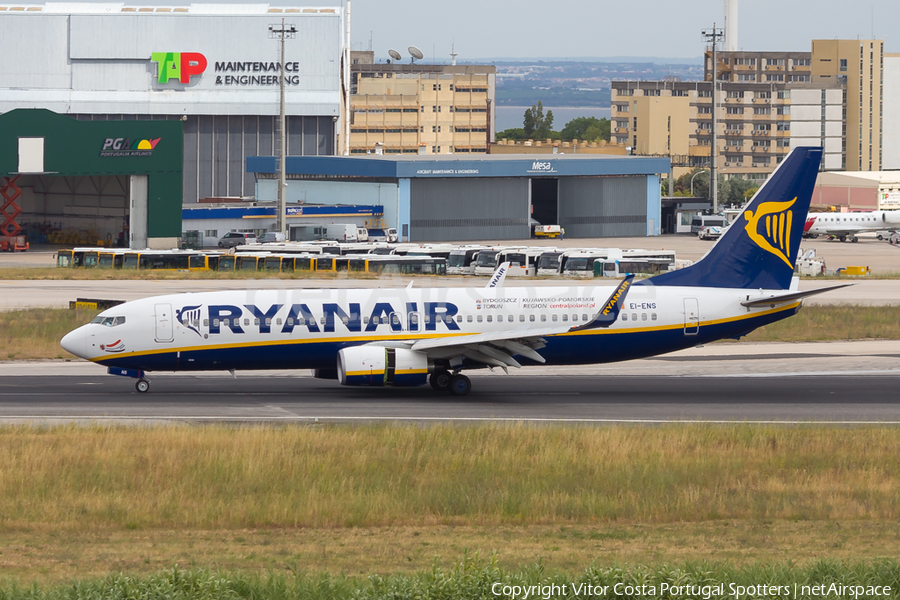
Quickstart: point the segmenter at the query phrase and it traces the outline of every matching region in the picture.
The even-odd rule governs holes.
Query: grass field
[[[497,554],[497,563],[508,570],[535,563],[572,572],[591,564],[680,564],[714,559],[735,568],[769,561],[804,566],[822,558],[861,562],[895,556],[900,528],[900,434],[892,428],[803,428],[690,426],[581,428],[580,427],[483,426],[394,427],[390,426],[290,428],[163,427],[157,428],[0,428],[0,573],[19,582],[52,582],[116,572],[148,575],[176,564],[191,568],[213,567],[246,572],[306,571],[331,574],[412,573],[436,564],[448,567],[468,553]]]
[[[762,564],[739,567],[707,562],[651,566],[615,565],[607,566],[595,565],[569,572],[548,569],[542,563],[507,570],[489,558],[469,557],[448,568],[437,566],[411,574],[375,575],[365,578],[343,575],[311,574],[303,572],[270,572],[263,575],[201,569],[191,571],[176,567],[143,577],[119,574],[97,579],[55,585],[19,587],[12,582],[0,588],[2,600],[84,600],[133,598],[210,599],[336,600],[346,598],[373,600],[425,599],[466,600],[477,598],[615,598],[620,599],[731,598],[738,600],[765,598],[808,600],[830,597],[862,599],[895,597],[900,578],[900,564],[895,560],[843,563],[825,560],[801,567],[788,563]],[[831,586],[840,586],[841,593],[822,593]]]
[[[759,329],[743,339],[750,341],[797,341],[871,339],[900,339],[900,321],[897,307],[841,306],[809,306],[802,309],[798,315]],[[5,349],[0,355],[0,360],[19,360],[72,358],[59,345],[59,340],[69,331],[89,321],[97,313],[89,311],[58,309],[29,309],[16,311],[0,311],[0,341]]]

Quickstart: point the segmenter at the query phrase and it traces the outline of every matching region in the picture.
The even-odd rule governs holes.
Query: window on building
[[[218,234],[217,230],[205,230],[205,237],[210,237],[217,238]]]
[[[795,59],[792,63],[796,66],[811,66],[811,59],[805,58],[801,58],[803,59]]]
[[[780,82],[784,81],[784,75],[782,74],[768,74],[766,77],[767,80],[773,82]]]
[[[754,115],[770,115],[771,113],[771,109],[768,105],[763,107],[754,107]]]
[[[770,99],[771,97],[771,92],[769,91],[758,91],[754,93],[754,97],[757,99]]]
[[[698,90],[698,98],[710,98],[712,97],[711,90],[705,89],[700,89],[702,90]]]
[[[633,96],[633,90],[631,89],[620,89],[618,90],[617,91],[617,95],[622,96]]]
[[[790,94],[790,90],[781,90],[777,91],[777,98],[780,99],[790,99],[791,95]]]
[[[744,92],[741,90],[732,90],[727,92],[727,98],[737,98],[742,99],[744,96]]]
[[[644,91],[645,96],[650,96],[657,97],[661,95],[659,89],[650,89]]]
[[[840,64],[839,69],[842,73],[843,72],[847,71],[848,63],[847,59],[840,59]]]
[[[744,111],[743,107],[732,107],[728,106],[730,107],[726,107],[726,114],[733,115],[742,115]]]
[[[756,74],[746,74],[742,73],[737,75],[737,80],[740,82],[756,82]]]

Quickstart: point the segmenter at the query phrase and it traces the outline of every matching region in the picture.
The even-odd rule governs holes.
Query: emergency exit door
[[[156,331],[155,340],[162,343],[172,342],[174,338],[173,334],[172,311],[171,305],[166,303],[154,304],[155,312],[155,321]]]
[[[699,331],[699,324],[700,320],[699,313],[699,303],[697,298],[684,298],[684,335],[697,335]]]

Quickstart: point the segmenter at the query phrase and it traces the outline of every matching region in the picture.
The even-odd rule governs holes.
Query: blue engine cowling
[[[425,354],[411,350],[364,345],[342,349],[338,352],[337,369],[338,378],[341,385],[358,386],[418,386],[426,383],[429,372],[433,370],[433,366]]]

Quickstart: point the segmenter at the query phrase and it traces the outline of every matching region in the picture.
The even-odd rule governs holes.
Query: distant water
[[[610,118],[610,108],[596,107],[563,107],[555,108],[544,105],[544,112],[552,110],[554,119],[552,128],[557,131],[562,129],[568,121],[580,117]],[[522,127],[524,113],[527,107],[507,106],[497,106],[495,131],[501,131],[506,129]]]

